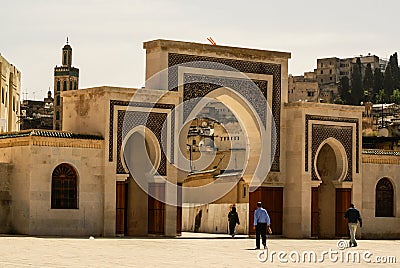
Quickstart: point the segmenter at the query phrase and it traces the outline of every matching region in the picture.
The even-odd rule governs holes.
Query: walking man
[[[268,231],[271,235],[272,232],[270,228],[270,218],[267,211],[263,208],[262,209],[262,204],[261,202],[257,202],[257,208],[254,213],[254,227],[256,231],[256,249],[260,249],[260,236],[261,236],[264,249],[266,248],[266,235],[267,229],[268,227]]]
[[[236,211],[236,207],[234,206],[232,206],[232,208],[230,212],[228,213],[229,229],[229,233],[232,237],[232,239],[235,235],[235,232],[236,224],[240,225],[239,216],[238,218],[238,213]]]
[[[353,244],[354,247],[358,246],[355,238],[357,227],[357,222],[361,223],[360,224],[360,227],[362,227],[362,220],[360,214],[360,213],[354,206],[354,204],[350,204],[350,208],[345,212],[344,218],[347,218],[348,220],[348,225],[350,233],[350,248]]]

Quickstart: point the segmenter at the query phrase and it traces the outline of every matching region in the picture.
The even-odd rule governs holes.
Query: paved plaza
[[[313,240],[269,239],[268,244],[268,251],[255,250],[254,240],[245,236],[239,236],[233,239],[225,235],[184,233],[182,237],[176,238],[54,238],[15,236],[0,236],[0,243],[1,256],[0,261],[0,267],[284,267],[288,266],[313,267],[355,266],[364,267],[399,267],[400,259],[400,240],[359,240],[359,247],[339,250],[337,244],[338,240]],[[390,256],[396,257],[397,264],[380,264],[374,263],[377,256],[388,263]],[[311,250],[316,253],[316,263],[308,261],[308,254]],[[358,253],[361,262],[354,265],[353,260]],[[264,253],[273,256],[273,262],[270,258],[266,259]],[[294,263],[298,256],[300,263]],[[346,255],[350,262],[346,264]],[[284,263],[279,261],[278,254]],[[325,261],[320,261],[322,255]],[[372,263],[367,263],[368,259]]]

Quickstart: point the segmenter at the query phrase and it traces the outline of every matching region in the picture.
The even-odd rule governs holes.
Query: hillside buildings
[[[384,72],[388,63],[388,61],[375,55],[369,54],[365,56],[361,55],[358,57],[346,58],[331,57],[327,58],[321,58],[317,59],[317,68],[312,72],[307,72],[302,76],[290,76],[293,78],[289,78],[289,102],[293,102],[301,100],[306,101],[316,102],[333,103],[339,92],[339,83],[342,77],[347,77],[350,81],[351,78],[353,67],[356,64],[357,58],[359,58],[361,62],[361,73],[364,75],[367,64],[371,64],[372,71],[377,68]]]
[[[53,117],[54,113],[53,106],[54,98],[52,97],[52,93],[49,89],[48,95],[43,101],[29,100],[23,100],[21,104],[20,125],[20,130],[35,129],[46,129],[50,130],[53,129]]]

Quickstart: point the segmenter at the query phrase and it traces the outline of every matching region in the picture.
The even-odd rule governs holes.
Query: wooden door
[[[127,189],[126,182],[124,181],[117,181],[116,186],[116,234],[117,234],[121,235],[126,233],[127,228],[126,227],[126,219],[127,219],[126,215],[127,211],[126,212],[127,193]]]
[[[262,193],[262,187],[259,187],[256,191],[252,192],[249,192],[249,220],[248,224],[249,228],[249,235],[253,235],[255,234],[255,230],[253,229],[254,217],[254,212],[257,208],[257,203],[258,201],[262,201],[261,195]]]
[[[149,183],[148,210],[148,234],[159,234],[164,235],[165,215],[165,204],[157,199],[164,200],[165,198],[165,183]]]
[[[271,227],[273,234],[278,235],[282,235],[283,215],[283,187],[260,187],[255,191],[249,194],[249,234],[255,234],[255,230],[253,230],[254,218],[254,212],[257,208],[257,202],[261,201],[263,206],[267,211],[270,217],[271,221]]]
[[[319,235],[319,213],[318,194],[318,187],[312,187],[311,209],[311,236],[314,237],[318,237]]]
[[[344,215],[346,211],[349,207],[351,202],[351,189],[345,188],[337,188],[336,191],[335,212],[335,236],[340,237],[349,237],[349,231],[347,221],[344,217]]]

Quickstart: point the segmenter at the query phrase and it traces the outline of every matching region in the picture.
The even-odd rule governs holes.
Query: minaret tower
[[[78,90],[79,80],[79,69],[72,66],[72,49],[70,45],[67,36],[67,40],[62,50],[62,66],[56,66],[54,69],[54,102],[53,129],[58,130],[62,130],[62,101],[61,92],[69,90]]]

